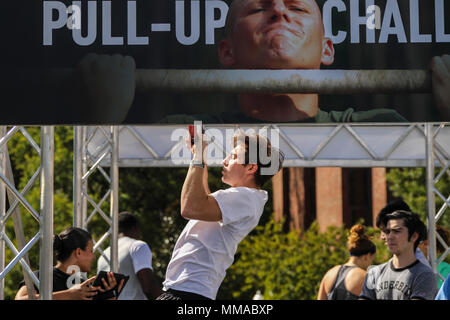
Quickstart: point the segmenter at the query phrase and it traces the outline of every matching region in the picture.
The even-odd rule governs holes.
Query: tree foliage
[[[413,211],[419,214],[425,223],[427,220],[427,209],[426,186],[426,172],[425,168],[395,168],[389,170],[386,176],[389,189],[395,197],[401,197],[406,201]],[[450,180],[448,174],[443,174],[436,185],[437,190],[446,198],[450,193]],[[448,207],[437,223],[447,228],[450,228],[450,209]],[[444,203],[443,199],[439,195],[435,195],[436,207],[436,214]],[[438,175],[441,169],[436,169],[435,173],[435,177]]]
[[[318,224],[314,222],[307,231],[301,234],[295,231],[283,234],[282,227],[283,223],[271,220],[264,226],[258,226],[255,234],[249,236],[242,241],[238,248],[235,262],[228,271],[224,282],[220,288],[218,298],[225,299],[252,299],[257,290],[261,291],[265,299],[279,300],[296,299],[304,300],[316,299],[321,280],[327,270],[336,265],[345,263],[349,259],[346,247],[346,243],[349,230],[342,227],[330,227],[324,232],[319,232]],[[377,245],[377,256],[374,262],[376,264],[384,262],[390,258],[385,245],[380,241],[378,232],[373,228],[368,228],[367,233]]]

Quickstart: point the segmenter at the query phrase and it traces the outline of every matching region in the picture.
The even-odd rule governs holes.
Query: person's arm
[[[142,289],[147,298],[150,300],[154,299],[161,295],[163,292],[157,282],[152,270],[149,268],[144,268],[137,272],[136,274],[139,281]]]
[[[52,293],[52,299],[55,300],[74,300],[73,296],[73,292],[69,290],[63,290],[65,291],[60,291]],[[15,300],[29,300],[29,296],[28,295],[26,286],[22,286],[17,293],[15,297]],[[39,294],[35,292],[35,300],[39,299]]]
[[[222,221],[222,214],[219,205],[213,196],[209,194],[204,182],[205,176],[207,168],[202,168],[198,166],[194,166],[190,165],[187,175],[182,188],[181,199],[181,215],[185,218],[206,221]],[[206,148],[206,143],[202,142],[202,152],[196,151],[196,146],[192,146],[191,150],[194,154],[193,161],[202,163],[204,162],[203,155]]]
[[[99,288],[97,287],[88,286],[94,281],[96,277],[95,276],[82,283],[74,286],[69,289],[55,292],[52,293],[52,300],[92,300],[95,295],[96,295]],[[26,286],[22,286],[17,293],[14,300],[29,300]],[[35,294],[37,300],[39,298],[39,294]]]
[[[203,171],[204,171],[203,174],[203,185],[206,193],[209,194],[211,193],[209,188],[208,179],[208,172],[206,164],[205,163],[205,167]]]
[[[138,279],[143,292],[149,300],[155,299],[163,293],[153,272],[152,267],[152,254],[149,246],[145,242],[141,241],[135,241],[130,248],[130,254],[135,272]]]
[[[27,288],[26,286],[22,286],[18,291],[16,294],[15,299],[16,300],[29,300],[28,291],[27,293]],[[40,294],[35,293],[35,298],[38,299],[39,295]]]
[[[60,291],[52,293],[52,299],[55,300],[75,300],[74,296],[73,291],[67,290],[63,290],[65,291]],[[15,297],[15,300],[29,300],[29,296],[28,295],[26,286],[22,286],[17,293]],[[39,298],[39,294],[35,292],[35,299],[38,300]]]
[[[320,284],[317,300],[327,300],[327,292],[325,290],[325,275]]]
[[[446,121],[450,120],[450,55],[445,55],[441,56],[437,56],[432,59],[430,67],[432,74],[432,83],[434,98],[436,105],[441,113],[441,117],[440,121]]]
[[[450,300],[450,273],[442,285],[435,298],[435,300]]]

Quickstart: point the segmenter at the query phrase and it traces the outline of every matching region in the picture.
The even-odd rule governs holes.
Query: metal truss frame
[[[285,166],[290,167],[425,167],[427,175],[427,198],[429,249],[429,260],[436,274],[436,267],[450,252],[449,246],[435,231],[435,224],[450,207],[450,196],[443,195],[436,186],[440,179],[450,176],[450,123],[381,124],[365,124],[305,125],[240,125],[241,129],[274,129],[279,131],[280,148],[286,153]],[[53,181],[54,127],[41,127],[41,144],[39,148],[23,127],[12,127],[8,132],[4,126],[0,128],[0,296],[3,300],[3,280],[14,264],[21,262],[29,290],[34,283],[40,290],[40,299],[51,299],[53,255]],[[73,224],[84,229],[97,212],[111,228],[95,242],[95,249],[104,255],[101,246],[109,236],[111,245],[110,270],[117,272],[118,268],[118,179],[119,166],[128,167],[175,167],[170,154],[184,143],[183,139],[171,140],[171,131],[187,126],[144,126],[74,127],[74,215]],[[41,165],[22,191],[17,191],[8,175],[7,141],[18,132],[22,133],[41,157]],[[39,222],[40,230],[30,241],[16,249],[4,231],[5,222],[17,208],[19,202]],[[109,189],[97,204],[88,193],[88,178],[96,171],[103,175],[110,185]],[[26,252],[40,239],[40,278],[36,279],[26,259]],[[40,177],[41,195],[40,212],[31,207],[24,197],[38,177]],[[15,257],[5,268],[5,245],[13,251]],[[436,241],[440,241],[447,250],[440,257],[436,257]],[[211,125],[204,128],[215,128],[221,130],[236,129],[235,125]],[[13,194],[15,198],[6,212],[7,191]],[[109,216],[100,208],[109,198],[110,204]],[[436,212],[435,195],[445,202]],[[88,203],[94,209],[88,214]],[[109,166],[109,173],[104,169]],[[8,200],[13,199],[8,193]]]
[[[274,124],[268,125],[239,125],[240,130],[276,130],[279,134],[279,148],[285,152],[284,167],[426,167],[426,123],[394,124],[373,123],[369,124],[347,124],[325,125],[315,124],[311,125]],[[172,152],[181,151],[185,139],[172,138],[172,133],[178,129],[183,129],[187,132],[187,126],[173,125],[163,125],[159,126],[119,126],[120,144],[119,167],[173,167],[181,165],[171,159]],[[443,128],[435,133],[434,146],[444,157],[450,154],[450,124],[432,124]],[[89,140],[86,147],[92,155],[99,155],[108,142],[98,133]],[[225,136],[226,130],[235,130],[239,128],[235,125],[222,125],[204,125],[207,137],[209,129],[218,130]],[[226,147],[223,143],[213,143],[225,156]],[[111,159],[105,156],[100,161],[102,166],[110,166]],[[185,158],[183,164],[188,165],[191,158]],[[436,166],[440,164],[436,159]]]
[[[103,234],[98,240],[93,239],[94,243],[94,251],[98,251],[110,264],[111,271],[118,272],[118,248],[117,244],[118,238],[118,166],[117,158],[118,154],[118,126],[102,127],[94,127],[76,126],[74,129],[74,155],[73,198],[74,200],[73,225],[87,230],[88,224],[97,212],[109,227],[108,231]],[[100,201],[96,202],[88,193],[88,179],[96,171],[100,172],[109,184],[109,188]],[[101,134],[105,142],[102,147],[96,155],[91,154],[85,147],[96,134]],[[111,251],[110,259],[106,256],[102,249],[102,244],[110,237]],[[108,157],[113,160],[110,166],[109,175],[106,171],[100,164],[104,158]],[[110,210],[109,215],[103,211],[101,207],[109,198],[110,204]],[[88,214],[88,203],[94,209]]]
[[[436,138],[439,134],[440,130],[445,127],[445,123],[435,127],[431,124],[427,123],[425,128],[426,136],[426,158],[427,162],[426,169],[427,211],[428,215],[427,224],[428,228],[429,258],[430,263],[435,274],[443,281],[446,279],[437,271],[437,267],[450,253],[450,243],[446,243],[436,231],[436,224],[448,208],[450,208],[450,194],[446,197],[441,193],[436,184],[444,177],[450,178],[450,154],[437,143]],[[436,245],[438,240],[445,250],[440,257],[437,256]],[[435,197],[436,195],[442,199],[444,202],[436,214],[436,204]],[[439,168],[439,173],[435,175],[435,168]]]
[[[39,288],[39,300],[48,300],[52,298],[53,284],[53,195],[54,153],[54,126],[43,126],[40,133],[41,137],[40,145],[38,145],[24,127],[15,126],[8,129],[4,125],[0,130],[0,299],[4,299],[4,278],[19,261],[24,274],[25,281],[30,299],[34,299],[34,285]],[[21,192],[16,189],[7,147],[8,141],[15,135],[20,133],[23,135],[40,157],[40,165]],[[39,224],[39,230],[26,244],[20,216],[19,205],[20,203],[26,210]],[[39,278],[33,273],[26,253],[40,240],[39,269]],[[40,177],[40,206],[38,210],[32,207],[25,197],[35,183]],[[18,247],[17,249],[5,231],[5,224],[11,216],[14,221],[14,227]],[[10,249],[14,257],[5,268],[5,247]],[[7,197],[9,201],[9,207],[6,212],[6,201]]]

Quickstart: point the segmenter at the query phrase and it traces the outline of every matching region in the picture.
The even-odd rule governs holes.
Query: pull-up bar
[[[198,92],[211,93],[215,92],[230,93],[306,93],[329,94],[357,94],[432,93],[431,73],[426,70],[221,70],[217,69],[199,70],[173,69],[137,69],[135,77],[136,81],[136,91],[141,92],[157,92],[186,93]],[[53,69],[46,72],[45,77],[52,83],[57,83],[68,77],[74,71],[70,69]],[[42,82],[42,76],[37,81]]]
[[[136,89],[141,92],[156,91],[187,92],[259,93],[315,93],[319,94],[394,93],[429,93],[432,89],[430,72],[425,70],[201,70],[157,69],[151,70],[137,69],[136,74]]]

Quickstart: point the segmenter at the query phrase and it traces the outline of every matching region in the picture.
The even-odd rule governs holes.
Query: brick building
[[[385,176],[386,168],[325,168],[283,168],[273,179],[273,202],[276,221],[285,216],[285,230],[296,229],[300,230],[307,229],[314,220],[318,221],[321,231],[332,225],[340,226],[344,223],[348,228],[362,218],[366,225],[373,225],[377,214],[381,208],[385,206],[388,200],[388,195]]]

